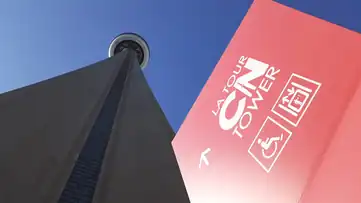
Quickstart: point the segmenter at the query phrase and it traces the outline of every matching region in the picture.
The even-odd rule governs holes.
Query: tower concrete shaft
[[[0,189],[0,202],[15,203],[21,202],[40,203],[58,202],[65,203],[76,202],[83,203],[156,202],[189,203],[187,194],[171,144],[174,133],[146,81],[135,52],[131,49],[125,49],[119,53],[105,60],[78,70],[0,95]]]

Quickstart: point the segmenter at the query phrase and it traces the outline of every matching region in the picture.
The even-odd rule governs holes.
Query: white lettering
[[[239,74],[241,72],[242,68],[242,66],[238,64],[236,66],[238,69],[238,73],[237,71],[233,71],[234,74]]]
[[[259,97],[253,97],[251,100],[253,105],[251,106],[246,107],[249,109],[255,110],[258,110],[258,106],[256,102],[257,101],[263,101],[263,97],[262,96],[258,90],[256,90],[257,96]]]
[[[242,56],[241,56],[238,62],[240,64],[244,65],[246,60],[248,59],[248,57]]]
[[[233,92],[229,94],[227,98],[225,100],[222,107],[221,106],[219,117],[219,123],[220,127],[224,130],[229,130],[235,126],[241,117],[245,108],[246,100],[246,98],[244,97],[240,100],[238,102],[237,110],[232,118],[228,119],[226,117],[226,111],[229,105],[236,97],[236,91],[233,91]]]
[[[230,77],[229,78],[227,81],[227,85],[228,87],[232,87],[236,79],[236,77],[237,76],[233,75]]]
[[[234,135],[235,134],[241,138],[244,136],[238,131],[238,127],[236,126],[233,131],[232,135]]]
[[[216,117],[221,107],[222,102],[224,102],[224,100],[218,100],[217,103],[217,107],[218,107],[216,112],[212,110],[212,112]]]
[[[223,92],[229,93],[229,92],[226,87],[225,85],[222,91]]]
[[[272,80],[276,80],[275,79],[274,75],[278,74],[280,71],[280,69],[276,70],[275,71],[275,67],[270,67],[267,71],[265,76],[270,79]]]
[[[239,122],[239,127],[243,130],[247,128],[248,128],[251,123],[252,119],[252,114],[249,112],[247,112],[243,114]],[[243,122],[245,118],[245,116],[248,116],[248,123],[247,121],[245,125],[243,125]]]
[[[255,79],[260,77],[260,76],[264,75],[269,65],[251,58],[248,58],[248,59],[244,67],[250,70],[250,72],[239,77],[234,85],[234,87],[249,97],[252,97],[252,93],[248,90],[246,88],[253,90],[257,89],[255,88],[257,87],[249,83],[251,81]]]
[[[243,134],[250,127],[253,120],[253,116],[259,108],[260,102],[264,100],[263,96],[263,92],[268,92],[276,78],[280,70],[270,66],[267,64],[252,58],[241,56],[238,61],[235,68],[221,91],[226,95],[226,99],[219,99],[217,102],[217,108],[212,110],[213,115],[217,116],[219,124],[221,129],[228,131],[228,130],[232,131],[232,135],[235,135],[243,139]],[[241,99],[237,98],[238,90],[243,95]],[[242,73],[244,68],[248,70]]]
[[[259,86],[259,90],[260,89],[265,92],[268,92],[271,87],[273,83],[274,82],[271,82],[265,78],[264,77]],[[269,84],[267,87],[268,82],[270,82]]]

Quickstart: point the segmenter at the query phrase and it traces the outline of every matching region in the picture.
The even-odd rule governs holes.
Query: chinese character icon
[[[321,85],[320,83],[298,75],[293,73],[292,75],[287,83],[278,99],[272,109],[272,112],[283,119],[288,122],[292,125],[296,127],[299,123],[307,109],[311,103]]]

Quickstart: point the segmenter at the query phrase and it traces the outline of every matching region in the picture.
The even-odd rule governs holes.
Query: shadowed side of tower
[[[119,55],[114,57],[84,68],[29,86],[2,94],[0,96],[0,202],[15,203],[22,202],[38,203],[57,202],[77,158],[99,113],[107,94],[124,59],[126,55]]]
[[[189,202],[188,198],[171,144],[171,139],[174,135],[173,131],[151,91],[137,62],[133,60],[123,91],[123,95],[116,118],[103,167],[98,185],[94,203],[137,202],[157,203],[161,202],[184,203]]]

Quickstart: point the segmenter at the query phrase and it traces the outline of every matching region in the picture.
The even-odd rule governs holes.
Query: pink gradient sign
[[[360,202],[361,176],[356,172],[361,170],[361,160],[357,156],[361,151],[355,143],[361,142],[360,130],[355,120],[361,113],[356,101],[361,101],[361,90],[358,90],[361,74],[361,35],[271,1],[255,1],[228,46],[172,143],[175,151],[191,202],[196,203],[244,203],[343,202]]]

